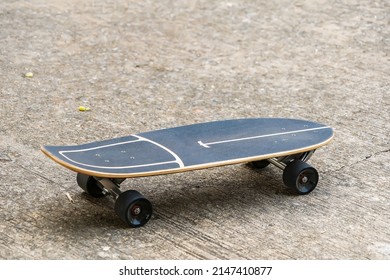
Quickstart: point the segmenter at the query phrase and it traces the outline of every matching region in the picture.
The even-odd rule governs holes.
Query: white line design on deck
[[[156,145],[157,146],[165,150],[169,153],[176,159],[175,162],[178,163],[180,168],[182,168],[184,167],[184,163],[183,162],[178,155],[171,150],[164,146],[156,142],[151,140],[144,137],[143,137],[136,135],[132,135],[136,137],[137,137],[141,140],[149,142]]]
[[[201,146],[207,148],[212,148],[209,146],[214,145],[222,144],[226,143],[243,141],[255,139],[262,138],[277,136],[290,134],[294,134],[311,131],[318,130],[326,129],[330,127],[327,126],[322,126],[324,127],[319,127],[306,129],[300,130],[291,131],[276,133],[264,135],[260,135],[248,137],[232,139],[218,141],[212,142],[204,143],[200,139],[197,143]]]
[[[59,151],[59,155],[60,154],[69,161],[82,166],[94,168],[115,169],[135,168],[151,166],[162,165],[171,163],[175,163],[179,165],[179,168],[183,168],[184,164],[178,155],[166,147],[156,142],[141,136],[135,135],[130,135],[139,139],[116,143],[99,146],[90,148],[74,150],[70,151]],[[145,164],[125,166],[111,167],[103,166],[99,166],[87,164],[73,160],[64,154],[69,153],[75,153],[84,152],[101,149],[106,148],[138,142],[142,141],[149,142],[161,148],[171,154],[175,159],[171,161],[160,162]]]

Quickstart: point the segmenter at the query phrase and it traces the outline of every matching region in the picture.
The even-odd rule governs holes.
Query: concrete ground
[[[2,0],[0,4],[0,210],[0,259],[390,259],[390,156],[390,78],[390,54],[389,2],[369,0],[328,1],[322,0],[197,1],[55,0]],[[244,164],[172,175],[133,179],[123,182],[124,189],[136,188],[151,200],[155,209],[152,219],[144,228],[127,229],[113,211],[113,201],[109,198],[97,199],[89,197],[77,186],[74,173],[54,163],[38,151],[42,144],[77,144],[161,128],[214,120],[268,116],[297,118],[317,121],[335,128],[335,139],[326,147],[318,150],[310,161],[322,174],[316,191],[306,196],[292,196],[283,186],[280,169],[270,167],[262,171],[254,171]],[[80,112],[79,106],[89,107],[90,111]]]

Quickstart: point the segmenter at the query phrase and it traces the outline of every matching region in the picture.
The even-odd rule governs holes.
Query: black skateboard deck
[[[330,142],[333,137],[333,130],[328,126],[314,122],[294,119],[274,118],[255,118],[218,121],[195,124],[140,133],[118,138],[72,146],[45,146],[41,148],[46,155],[58,163],[78,173],[78,183],[85,190],[96,197],[110,192],[118,199],[127,192],[120,194],[116,188],[124,178],[158,175],[180,172],[246,162],[251,162],[254,167],[261,168],[271,163],[284,170],[294,169],[290,172],[284,172],[283,179],[286,185],[296,189],[298,193],[303,194],[308,193],[314,189],[318,181],[318,174],[316,170],[305,163],[310,157],[314,150]],[[140,226],[142,222],[131,223],[128,219],[128,208],[124,206],[127,210],[121,214],[117,212],[130,226]],[[131,200],[146,201],[138,192],[131,191]],[[310,170],[311,175],[306,177],[298,173],[303,170]],[[302,176],[300,184],[296,182]],[[312,177],[312,182],[306,182]]]

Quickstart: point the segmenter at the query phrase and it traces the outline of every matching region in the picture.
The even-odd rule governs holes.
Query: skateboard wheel
[[[284,170],[283,175],[283,181],[286,186],[293,190],[298,194],[307,194],[314,190],[318,183],[319,177],[317,170],[306,163],[299,160],[296,160],[289,163]]]
[[[258,161],[254,161],[249,163],[251,167],[255,168],[256,169],[262,169],[267,167],[270,163],[268,160],[262,160]]]
[[[77,182],[80,187],[87,193],[93,197],[99,198],[105,196],[105,194],[102,189],[99,185],[96,179],[92,176],[86,175],[81,173],[77,173]]]
[[[148,222],[151,217],[152,213],[152,205],[149,200],[148,200],[142,195],[138,192],[134,190],[129,190],[120,194],[117,199],[115,203],[115,212],[120,218],[124,222],[131,227],[139,227],[144,225]]]

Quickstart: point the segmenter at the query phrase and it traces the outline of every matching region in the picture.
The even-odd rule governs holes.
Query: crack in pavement
[[[390,149],[385,149],[387,150],[382,150],[371,154],[367,156],[366,156],[362,159],[347,165],[343,165],[340,167],[336,169],[325,171],[322,173],[326,174],[330,172],[338,172],[346,168],[348,168],[366,161],[373,157],[377,156],[381,154],[390,152]]]

